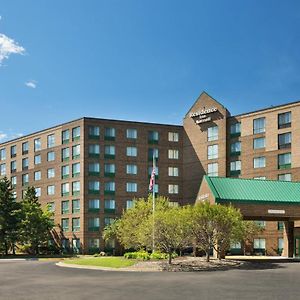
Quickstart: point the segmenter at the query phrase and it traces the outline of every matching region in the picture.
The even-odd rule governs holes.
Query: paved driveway
[[[115,272],[64,268],[56,266],[54,262],[22,261],[9,262],[0,260],[0,299],[16,300],[21,299],[39,300],[50,299],[84,299],[117,300],[128,299],[132,300],[139,299],[179,299],[183,300],[202,299],[273,299],[300,299],[300,263],[266,263],[254,264],[249,267],[234,270],[191,273],[148,273],[126,272]]]

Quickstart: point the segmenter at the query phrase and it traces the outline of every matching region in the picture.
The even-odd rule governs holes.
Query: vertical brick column
[[[289,257],[293,257],[294,255],[294,221],[288,221],[284,222],[284,230],[283,234],[284,242],[283,256]]]

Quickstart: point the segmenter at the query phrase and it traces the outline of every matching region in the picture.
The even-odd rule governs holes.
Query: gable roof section
[[[300,182],[292,182],[278,181],[264,180],[244,179],[236,178],[214,177],[205,176],[204,180],[206,180],[215,198],[215,203],[230,203],[264,204],[268,203],[277,204],[300,204]]]

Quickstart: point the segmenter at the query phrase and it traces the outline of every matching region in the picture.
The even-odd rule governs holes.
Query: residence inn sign
[[[219,110],[215,107],[210,107],[212,108],[205,109],[205,108],[200,111],[190,113],[190,117],[193,118],[196,124],[199,124],[211,121],[212,119],[211,114],[212,114],[218,111]]]

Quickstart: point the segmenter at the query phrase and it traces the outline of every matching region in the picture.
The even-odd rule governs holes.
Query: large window
[[[253,141],[253,149],[260,149],[265,148],[265,137],[261,137],[259,138],[254,138]]]
[[[55,152],[53,151],[51,151],[47,153],[47,161],[54,161],[55,159]]]
[[[48,179],[56,177],[55,176],[55,169],[54,168],[51,168],[47,169],[47,177]]]
[[[241,161],[237,160],[238,161],[232,161],[230,164],[230,175],[237,175],[241,173]]]
[[[253,167],[256,168],[262,168],[266,166],[266,159],[263,155],[262,157],[257,157],[253,159]]]
[[[126,150],[126,155],[130,157],[136,157],[137,155],[137,147],[127,147]]]
[[[90,199],[89,202],[89,211],[92,212],[98,212],[100,209],[100,200],[98,199]]]
[[[168,141],[174,142],[178,142],[179,140],[179,133],[175,132],[168,132]]]
[[[69,161],[70,157],[70,149],[68,148],[63,148],[62,151],[62,161]]]
[[[263,133],[265,132],[265,117],[261,117],[263,118],[254,119],[253,122],[253,132],[254,134]]]
[[[40,151],[42,147],[41,146],[41,140],[42,139],[38,138],[34,140],[34,151]]]
[[[100,174],[100,164],[98,163],[89,163],[88,167],[89,175],[94,176],[99,176]]]
[[[97,181],[93,180],[95,181],[89,181],[88,184],[88,188],[89,194],[99,194],[100,192],[100,183],[101,182]]]
[[[80,174],[80,163],[76,163],[72,164],[72,177],[78,177]]]
[[[61,172],[62,178],[63,179],[69,178],[70,173],[70,169],[69,165],[64,165],[66,166],[62,166]]]
[[[78,141],[80,138],[80,128],[79,126],[72,129],[72,140],[74,141]]]
[[[23,160],[22,158],[22,170],[28,170],[29,164],[29,159],[28,158],[24,158]]]
[[[7,159],[6,158],[6,149],[4,148],[2,149],[0,149],[0,161],[3,160]]]
[[[230,128],[230,136],[233,137],[240,136],[241,130],[241,123],[239,122],[236,123],[231,125]]]
[[[214,127],[209,127],[207,131],[207,140],[209,141],[213,141],[218,140],[218,126],[212,126]]]
[[[69,183],[63,183],[61,186],[61,192],[62,196],[68,196],[70,191],[70,187]]]
[[[35,188],[36,196],[36,197],[40,197],[41,195],[41,187],[37,187]]]
[[[11,158],[16,157],[17,153],[17,149],[16,145],[12,145],[14,146],[11,146]]]
[[[72,218],[72,231],[75,232],[81,231],[80,230],[80,218]]]
[[[62,131],[62,142],[63,144],[68,143],[69,143],[70,137],[70,132],[67,128],[67,130]]]
[[[115,182],[113,181],[109,181],[111,182],[105,182],[104,187],[104,194],[114,194],[115,192]]]
[[[41,155],[39,154],[40,155],[35,155],[34,158],[34,164],[37,165],[41,163]]]
[[[98,158],[100,155],[100,145],[96,144],[90,144],[89,147],[89,155],[90,157],[94,157]]]
[[[236,141],[238,142],[231,143],[230,148],[230,153],[232,156],[235,155],[240,155],[241,153],[241,143],[240,141]]]
[[[88,221],[88,231],[99,231],[100,229],[100,218],[98,217],[91,217],[93,218],[89,218]]]
[[[49,135],[47,137],[47,147],[50,148],[55,146],[55,135],[53,134]]]
[[[179,159],[179,150],[169,149],[168,152],[168,158],[171,159]]]
[[[135,129],[127,129],[126,132],[126,137],[129,139],[137,139],[137,130]]]
[[[73,200],[72,201],[72,213],[79,213],[80,211],[80,201],[79,199],[75,199]]]
[[[137,165],[129,164],[130,165],[126,165],[126,173],[129,174],[136,175],[137,173]]]
[[[129,192],[137,192],[137,183],[129,182],[127,182],[126,185],[126,191]]]
[[[104,157],[110,159],[116,158],[115,157],[115,146],[111,145],[105,145],[104,152]]]
[[[179,175],[179,171],[178,167],[168,167],[168,176],[174,177],[178,177]]]
[[[80,145],[74,145],[72,148],[72,157],[75,161],[75,159],[79,159],[80,157]]]
[[[41,171],[35,171],[34,174],[34,180],[37,181],[41,180]]]
[[[51,185],[47,186],[47,195],[55,195],[55,186],[54,185]]]
[[[17,171],[17,166],[16,161],[11,161],[11,173],[13,173]]]
[[[292,181],[292,178],[290,173],[285,173],[287,174],[279,174],[278,176],[278,180],[281,181]]]
[[[61,219],[61,226],[63,231],[65,232],[69,231],[69,220],[68,218],[65,218]]]
[[[158,131],[149,131],[148,134],[148,142],[151,143],[156,143],[154,144],[158,143],[159,139],[159,135]]]
[[[291,112],[288,112],[284,113],[278,114],[278,129],[290,127],[291,125]]]
[[[5,176],[6,174],[6,164],[1,164],[0,167],[0,176]]]
[[[115,164],[107,163],[105,164],[104,165],[104,175],[110,177],[114,176],[115,174]]]
[[[168,187],[168,193],[171,194],[178,194],[179,190],[179,189],[178,185],[174,184],[169,184]]]
[[[104,211],[107,212],[115,212],[115,200],[113,199],[106,199],[104,202]]]
[[[23,174],[22,177],[22,186],[27,186],[29,183],[29,174]]]
[[[115,140],[116,133],[115,128],[110,127],[106,127],[105,130],[105,137],[104,135],[105,140]]]
[[[288,133],[279,134],[278,137],[278,149],[291,148],[291,141],[292,137],[291,136],[291,132],[286,132]]]
[[[92,139],[99,139],[100,135],[100,127],[98,126],[89,126],[88,129],[89,138]]]
[[[208,159],[217,159],[218,157],[218,145],[209,145],[207,149],[208,153]]]
[[[278,168],[281,169],[286,169],[291,168],[291,153],[286,153],[282,154],[279,154],[278,157]]]
[[[24,142],[23,144],[22,142],[22,154],[24,155],[28,154],[29,150],[29,143],[28,142]]]
[[[61,204],[61,214],[68,214],[69,212],[69,200],[65,200],[67,201],[62,201]]]
[[[218,176],[218,163],[211,163],[209,164],[208,165],[208,170],[207,175],[210,176]]]
[[[72,183],[72,195],[78,196],[79,194],[80,196],[80,181],[76,181]]]
[[[151,161],[153,160],[153,156],[156,160],[158,160],[159,154],[159,150],[156,148],[149,148],[148,151],[148,160]]]
[[[256,250],[265,250],[266,248],[266,242],[264,238],[255,238],[254,241],[253,248]]]

